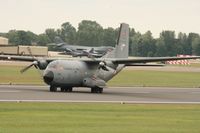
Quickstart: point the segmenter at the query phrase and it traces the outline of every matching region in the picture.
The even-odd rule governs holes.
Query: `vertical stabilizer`
[[[122,23],[120,27],[119,34],[117,42],[115,49],[115,58],[128,58],[129,52],[129,25],[124,23]]]
[[[117,41],[117,43],[114,50],[106,54],[104,57],[109,58],[128,58],[129,52],[129,25],[124,23],[123,22],[120,26],[119,33]]]

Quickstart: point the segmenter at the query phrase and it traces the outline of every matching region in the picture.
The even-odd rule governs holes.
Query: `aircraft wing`
[[[23,61],[31,61],[29,62],[34,61],[36,60],[32,57],[30,56],[15,56],[11,55],[13,56],[7,55],[0,55],[0,59],[3,60],[10,60]]]
[[[36,57],[26,56],[22,56],[8,55],[0,55],[0,59],[3,60],[8,60],[21,61],[34,62],[32,61],[42,60],[42,59],[48,62],[50,62],[59,58],[48,58]]]
[[[148,57],[144,58],[146,57],[143,58],[139,57],[141,58],[131,59],[115,59],[111,60],[113,63],[118,64],[123,64],[138,63],[143,63],[158,62],[167,61],[180,60],[195,59],[199,59],[200,57],[200,56],[193,56],[189,57]]]
[[[0,60],[7,60],[20,61],[24,61],[31,62],[35,61],[44,60],[48,63],[55,60],[78,60],[74,58],[69,58],[71,59],[67,58],[49,57],[36,57],[26,56],[10,55],[0,55]],[[77,59],[84,62],[93,63],[97,63],[101,62],[101,60],[97,60],[85,59]]]
[[[124,64],[128,66],[130,66],[139,63],[144,63],[157,62],[177,60],[181,60],[194,59],[200,59],[200,56],[193,56],[189,57],[140,57],[135,59],[113,58],[108,58],[102,59],[103,58],[94,59],[81,59],[79,60],[88,63],[98,63],[102,61],[111,61],[115,64]],[[29,56],[22,56],[6,55],[0,55],[0,59],[5,60],[9,60],[24,61],[28,61],[30,62],[42,59],[48,62],[50,62],[56,60],[68,60],[65,58],[48,58],[50,57],[44,58],[41,57],[39,58],[36,57],[36,58]]]
[[[147,66],[148,68],[148,66],[155,67],[161,67],[166,65],[164,64],[157,64],[153,63],[155,64],[150,63],[152,64],[148,63],[127,63],[129,64],[125,64],[125,66],[145,66],[143,67]]]

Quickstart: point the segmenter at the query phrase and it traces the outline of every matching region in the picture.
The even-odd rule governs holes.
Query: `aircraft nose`
[[[54,75],[52,71],[46,71],[43,76],[44,82],[48,84],[50,84],[53,80],[54,79]]]

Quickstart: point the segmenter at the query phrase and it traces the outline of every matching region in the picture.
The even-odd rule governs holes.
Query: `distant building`
[[[0,37],[0,45],[8,45],[8,39],[4,37]]]

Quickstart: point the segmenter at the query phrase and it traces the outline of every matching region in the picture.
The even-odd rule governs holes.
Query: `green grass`
[[[188,66],[195,67],[200,67],[200,63],[193,63]]]
[[[200,73],[194,72],[177,72],[159,71],[141,70],[123,70],[120,74],[115,77],[109,82],[109,86],[152,86],[171,87],[200,87]]]
[[[194,72],[171,72],[161,71],[141,70],[127,70],[125,69],[110,81],[108,82],[108,86],[150,86],[171,87],[200,87],[200,73]],[[0,83],[3,84],[11,84],[9,83],[16,84],[29,84],[44,85],[42,78],[36,69],[33,68],[22,74],[21,75],[20,70],[24,67],[18,66],[0,66]]]
[[[178,133],[200,133],[200,127],[199,125],[200,121],[200,105],[173,105],[167,104],[163,105],[159,104],[137,104],[133,105],[127,104],[119,105],[121,104],[94,104],[56,103],[0,103],[0,133],[33,133],[37,132],[46,133],[89,133],[134,133]]]
[[[29,70],[22,74],[20,72],[21,69],[25,67],[22,66],[0,66],[0,83],[2,84],[6,83],[5,84],[13,83],[11,84],[40,84],[38,85],[44,84],[42,80],[42,78],[37,70],[34,68],[29,69]]]

